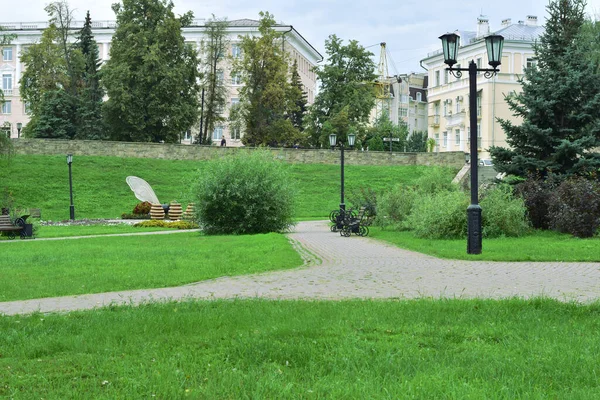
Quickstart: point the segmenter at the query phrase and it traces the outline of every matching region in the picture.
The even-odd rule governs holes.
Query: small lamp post
[[[341,192],[340,211],[340,215],[343,215],[345,211],[344,194],[344,143],[341,141],[338,143],[336,134],[329,134],[329,140],[332,150],[338,145],[339,145],[341,152]],[[347,135],[348,144],[351,149],[355,143],[356,135],[351,133]]]
[[[20,138],[20,133],[22,128],[22,124],[23,123],[19,122],[16,124],[18,133],[18,138]]]
[[[498,67],[501,63],[503,43],[504,38],[500,35],[490,35],[485,38],[488,57],[488,62],[492,69],[478,69],[476,63],[471,59],[468,68],[454,68],[453,65],[457,63],[457,58],[460,41],[460,37],[454,33],[448,33],[441,36],[442,44],[444,55],[444,61],[448,66],[447,70],[451,72],[455,77],[460,78],[463,71],[469,71],[469,84],[470,134],[470,157],[471,179],[471,203],[467,209],[468,227],[467,254],[480,254],[482,251],[482,239],[481,216],[482,210],[478,203],[478,193],[477,126],[477,104],[476,100],[477,94],[477,71],[484,72],[485,78],[490,78],[499,72]]]
[[[67,162],[69,169],[69,175],[70,197],[70,218],[73,222],[75,218],[75,214],[73,200],[73,195],[72,174],[72,170],[71,166],[73,161],[73,155],[68,153],[67,158]]]

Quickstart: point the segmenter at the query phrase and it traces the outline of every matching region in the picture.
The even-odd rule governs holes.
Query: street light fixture
[[[329,134],[329,142],[332,150],[338,145],[341,151],[341,192],[340,211],[340,215],[342,218],[345,212],[344,193],[344,149],[345,149],[343,141],[341,141],[338,143],[336,134]],[[348,133],[347,138],[349,147],[352,148],[355,143],[356,135],[352,133]]]
[[[444,57],[444,61],[448,66],[447,70],[451,72],[455,77],[460,78],[463,71],[469,71],[469,89],[470,129],[470,158],[471,180],[471,203],[467,209],[468,225],[467,254],[481,254],[482,248],[481,208],[478,203],[478,194],[477,127],[477,72],[484,72],[485,78],[490,78],[499,72],[498,67],[501,63],[503,44],[504,38],[500,35],[490,35],[485,38],[488,57],[488,62],[492,69],[479,69],[474,61],[470,61],[468,68],[454,68],[453,65],[457,63],[457,57],[460,44],[460,37],[454,33],[448,33],[441,36]]]
[[[19,122],[15,125],[17,125],[18,137],[19,139],[20,137],[20,133],[22,128],[22,124],[23,123]]]
[[[69,175],[70,197],[70,218],[73,222],[75,218],[75,214],[73,200],[73,194],[72,175],[72,171],[71,167],[73,160],[73,155],[68,153],[67,158],[67,162],[69,169]]]

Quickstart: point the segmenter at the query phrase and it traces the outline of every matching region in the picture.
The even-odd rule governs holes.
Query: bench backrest
[[[33,218],[41,218],[41,209],[37,208],[30,208],[29,211],[30,217]]]
[[[11,220],[9,215],[0,215],[0,226],[14,226]]]

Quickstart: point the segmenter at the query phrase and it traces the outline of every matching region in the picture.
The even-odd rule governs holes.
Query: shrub
[[[373,217],[377,215],[377,193],[370,188],[361,187],[358,191],[352,191],[348,198],[351,205],[353,209],[357,210],[362,207],[365,207],[366,215]]]
[[[398,185],[391,190],[383,193],[380,197],[378,204],[378,213],[375,222],[378,226],[384,227],[390,227],[399,230],[405,229],[404,223],[411,212],[413,207],[413,204],[417,194],[414,188],[401,185]]]
[[[452,183],[452,177],[447,170],[437,167],[431,167],[426,169],[422,176],[417,180],[415,184],[419,192],[425,194],[434,194],[443,191],[456,191],[460,189],[457,185]]]
[[[600,225],[600,185],[598,182],[586,180],[582,178],[573,178],[562,182],[552,193],[550,197],[548,211],[551,228],[563,233],[568,233],[580,238],[593,237]]]
[[[196,218],[206,234],[248,234],[284,231],[294,224],[292,220],[294,201],[294,194],[291,181],[281,163],[274,160],[272,155],[267,152],[257,150],[255,151],[241,151],[233,155],[208,162],[204,171],[199,177],[196,192]]]
[[[137,215],[145,215],[150,213],[151,207],[151,203],[149,202],[142,202],[137,204],[134,208],[132,212],[132,214]]]
[[[406,226],[414,231],[415,236],[422,238],[437,239],[451,239],[465,237],[467,229],[467,223],[466,210],[469,204],[469,198],[464,192],[456,191],[442,191],[435,194],[424,195],[420,195],[413,204],[412,211],[406,221]]]
[[[521,197],[514,197],[512,188],[507,185],[497,185],[482,193],[481,205],[482,209],[482,231],[483,237],[491,238],[502,236],[509,236],[516,237],[521,236],[527,233],[529,229],[529,225],[527,219],[527,210],[525,206],[524,201]]]
[[[533,228],[540,229],[549,229],[550,225],[549,208],[549,201],[551,193],[556,185],[556,181],[552,178],[545,180],[535,176],[529,176],[526,181],[516,185],[515,190],[515,194],[523,198],[525,206],[527,210],[527,216]]]
[[[176,221],[170,222],[172,221],[158,220],[147,220],[149,221],[144,221],[137,223],[132,226],[137,227],[154,227],[161,228],[182,229],[197,229],[199,225],[189,221]]]

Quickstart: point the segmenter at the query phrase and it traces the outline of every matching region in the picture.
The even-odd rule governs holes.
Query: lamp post
[[[68,154],[67,157],[67,162],[69,169],[69,175],[70,197],[70,218],[73,222],[75,218],[75,214],[73,200],[73,194],[72,175],[72,171],[71,167],[73,160],[73,158],[72,154]]]
[[[469,71],[469,89],[470,129],[470,158],[471,180],[471,203],[467,209],[468,227],[467,254],[482,254],[482,239],[481,216],[482,210],[478,203],[478,189],[477,130],[477,71],[484,72],[484,76],[489,79],[500,71],[498,67],[501,63],[503,43],[504,38],[500,35],[490,35],[485,38],[489,64],[492,69],[480,69],[472,59],[467,68],[456,68],[452,66],[457,63],[457,55],[461,37],[454,33],[448,33],[441,36],[445,62],[448,66],[447,70],[451,72],[455,77],[460,78],[463,71]]]
[[[343,141],[337,142],[337,134],[329,134],[329,140],[332,151],[336,145],[339,145],[341,152],[341,187],[340,214],[342,217],[345,212],[344,193],[344,145]],[[356,135],[351,133],[347,135],[348,144],[351,149],[355,144]]]
[[[20,133],[22,128],[22,124],[23,123],[19,122],[16,124],[18,133],[18,138],[20,138]]]

